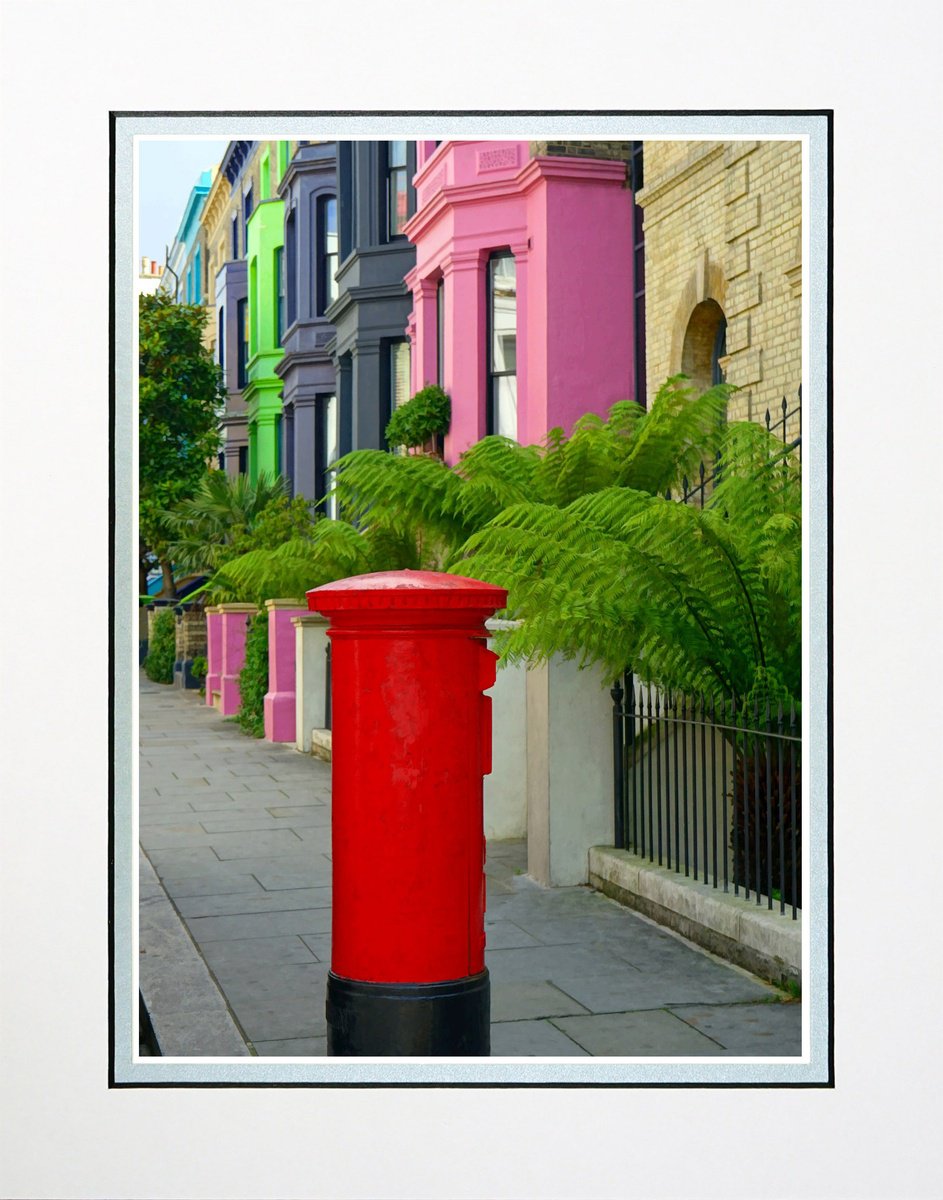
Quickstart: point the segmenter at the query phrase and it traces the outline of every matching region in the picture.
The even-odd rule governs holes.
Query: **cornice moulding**
[[[626,164],[620,160],[607,160],[558,156],[540,156],[529,160],[512,178],[444,186],[402,227],[410,241],[415,242],[422,236],[452,207],[480,204],[526,195],[543,180],[560,179],[586,183],[609,182],[622,186],[626,179]]]

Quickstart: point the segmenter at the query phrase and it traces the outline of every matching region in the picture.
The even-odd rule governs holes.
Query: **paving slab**
[[[330,964],[331,954],[331,930],[318,934],[309,934],[301,935],[303,941],[319,961]]]
[[[188,875],[198,874],[205,869],[211,871],[220,866],[221,861],[210,846],[202,846],[186,848],[151,849],[147,847],[147,839],[143,837],[141,843],[161,879],[165,874]],[[251,874],[251,870],[243,866],[242,873]]]
[[[188,919],[187,925],[194,938],[202,945],[207,942],[223,940],[269,938],[289,934],[323,933],[331,927],[331,910],[327,908],[308,908],[303,909],[224,916],[193,917]]]
[[[182,821],[192,819],[196,820],[196,814],[188,805],[184,808],[174,805],[155,811],[142,806],[139,822],[139,829],[143,830],[158,826],[176,826]]]
[[[176,898],[176,906],[184,918],[211,916],[244,915],[275,911],[318,908],[331,909],[332,887],[286,890],[276,893],[265,891],[255,880],[257,890],[248,892],[214,894]]]
[[[237,873],[227,869],[210,871],[195,876],[191,874],[165,875],[161,876],[161,883],[170,897],[178,904],[183,898],[213,895],[223,895],[235,893],[245,894],[251,892],[258,894],[265,894],[265,890],[254,876],[241,872]]]
[[[259,1041],[254,1043],[258,1055],[265,1057],[289,1057],[294,1058],[327,1057],[327,1036],[318,1038],[303,1038],[287,1039],[276,1041]]]
[[[545,1020],[527,1020],[498,1023],[491,1026],[491,1056],[496,1057],[539,1056],[544,1057],[584,1057],[588,1052],[557,1027]]]
[[[638,972],[625,961],[601,948],[569,944],[557,946],[540,945],[518,948],[486,950],[486,963],[495,977],[511,980],[542,980],[574,977],[591,979],[614,976],[621,980],[637,976]]]
[[[323,1002],[312,1005],[306,1000],[300,1000],[286,996],[280,996],[269,1000],[234,1002],[233,1006],[240,1025],[253,1045],[260,1040],[317,1037],[326,1037],[327,1030]]]
[[[204,959],[215,973],[224,973],[239,970],[243,979],[250,980],[257,978],[257,970],[271,966],[306,965],[320,960],[299,935],[283,935],[262,939],[249,939],[206,942],[200,948]]]
[[[727,1054],[741,1056],[792,1056],[801,1042],[801,1005],[786,1003],[768,1003],[733,1006],[681,1007],[672,1009],[674,1015],[720,1044]]]
[[[587,1013],[586,1009],[576,1001],[549,982],[510,982],[491,979],[491,1012],[492,1022],[517,1021]]]
[[[618,1057],[653,1056],[666,1057],[719,1056],[723,1051],[717,1043],[670,1013],[661,1010],[645,1012],[623,1012],[599,1015],[554,1018],[553,1024],[592,1055]]]
[[[611,971],[607,974],[567,975],[565,966],[553,978],[559,988],[594,1013],[645,1010],[697,1003],[692,997],[699,996],[711,1003],[737,1004],[746,1000],[760,1000],[778,995],[776,989],[748,978],[726,977],[722,974],[709,980],[699,978],[693,970],[691,974],[647,974],[635,968],[622,972]]]
[[[310,862],[306,861],[297,865],[291,864],[273,864],[270,859],[267,863],[253,865],[252,873],[264,889],[272,892],[329,886],[332,882],[331,864],[321,855],[317,855],[315,860]]]
[[[492,950],[534,946],[539,944],[535,938],[513,922],[501,920],[491,921],[486,919],[485,926],[486,945]]]

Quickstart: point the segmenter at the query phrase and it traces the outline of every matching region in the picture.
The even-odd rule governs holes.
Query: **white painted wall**
[[[526,743],[526,668],[515,665],[498,667],[496,682],[490,693],[492,701],[492,773],[484,777],[484,834],[490,841],[523,838],[526,834],[526,776],[527,766]],[[493,640],[489,639],[489,648],[493,648]]]
[[[612,746],[612,700],[600,669],[591,667],[581,670],[576,662],[555,656],[550,662],[528,672],[526,691],[527,725],[527,811],[528,873],[541,883],[558,887],[588,882],[588,850],[593,845],[612,845],[614,836]]]
[[[326,695],[325,678],[328,619],[315,612],[292,618],[295,628],[296,642],[296,749],[305,753],[311,753],[311,729],[324,728]]]

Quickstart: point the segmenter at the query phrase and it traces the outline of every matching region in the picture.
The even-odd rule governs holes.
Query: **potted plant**
[[[387,442],[390,447],[402,446],[409,450],[417,450],[442,456],[442,440],[450,424],[451,409],[449,397],[438,385],[427,385],[394,411],[385,432]]]

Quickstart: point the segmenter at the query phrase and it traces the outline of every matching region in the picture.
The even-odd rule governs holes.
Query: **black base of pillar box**
[[[327,1053],[331,1056],[490,1056],[490,980],[486,969],[480,974],[463,979],[439,983],[411,984],[370,983],[347,979],[329,972],[327,984]]]

